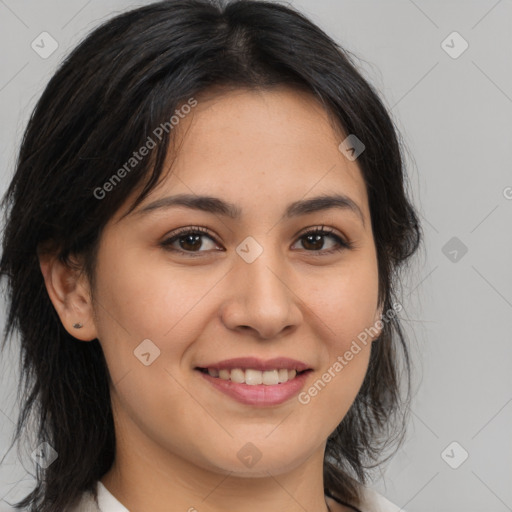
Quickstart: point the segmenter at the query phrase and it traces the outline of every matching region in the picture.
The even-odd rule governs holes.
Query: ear
[[[58,257],[48,254],[39,254],[39,260],[41,271],[43,275],[47,291],[65,329],[74,337],[83,341],[90,341],[98,337],[97,335],[89,283],[84,273],[62,262]],[[82,324],[81,328],[72,327],[76,324]]]

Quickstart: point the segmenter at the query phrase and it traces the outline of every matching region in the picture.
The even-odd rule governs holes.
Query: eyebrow
[[[216,197],[190,194],[179,194],[177,195],[165,197],[154,201],[134,212],[137,216],[147,214],[159,209],[166,209],[179,206],[227,217],[236,220],[240,219],[242,215],[242,210],[236,205]],[[335,208],[353,212],[359,217],[365,226],[365,220],[362,211],[358,204],[346,195],[338,194],[332,195],[325,195],[314,197],[309,199],[296,201],[288,205],[284,213],[283,218],[288,219],[304,215]]]

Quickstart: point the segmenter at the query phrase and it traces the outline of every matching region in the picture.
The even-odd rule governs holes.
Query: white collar
[[[403,510],[392,503],[371,488],[365,487],[363,495],[362,510],[376,512],[404,512]],[[116,499],[99,480],[97,483],[97,488],[98,504],[100,512],[128,512],[130,511]]]
[[[129,512],[129,510],[118,501],[108,490],[101,481],[97,481],[97,489],[98,505],[101,512]]]

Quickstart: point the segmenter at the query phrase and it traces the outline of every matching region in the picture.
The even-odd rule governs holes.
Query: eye
[[[200,227],[186,227],[179,230],[172,236],[162,241],[160,245],[167,250],[176,252],[180,252],[192,257],[197,256],[192,253],[203,252],[205,251],[197,251],[204,245],[201,239],[206,236],[211,241],[215,242],[214,238],[209,233],[207,229]],[[179,247],[175,247],[176,242],[178,242]]]
[[[307,252],[321,253],[318,256],[335,253],[345,249],[349,249],[353,247],[352,243],[335,234],[333,229],[323,226],[321,226],[300,235],[299,241],[302,241],[303,248],[304,246]],[[335,241],[334,247],[324,250],[325,241],[323,240],[328,237]]]
[[[213,237],[206,228],[198,227],[186,227],[179,230],[171,236],[160,243],[163,248],[167,250],[180,253],[192,257],[200,256],[204,252],[208,252],[208,249],[221,250]],[[317,256],[334,253],[345,249],[349,249],[353,247],[352,243],[335,234],[332,228],[321,226],[301,234],[298,241],[301,241],[303,246],[307,252],[313,253]],[[206,251],[198,250],[204,248],[203,238],[206,238],[213,242],[213,247],[206,247]],[[328,249],[324,249],[325,244],[324,239],[329,238],[334,242],[334,246]]]

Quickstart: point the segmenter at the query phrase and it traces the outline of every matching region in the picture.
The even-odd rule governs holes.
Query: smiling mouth
[[[223,369],[219,370],[214,368],[195,368],[203,373],[210,375],[211,377],[242,384],[253,385],[274,385],[283,384],[296,378],[296,376],[313,370],[305,370],[301,371],[284,369],[277,369],[262,371],[248,368],[248,369],[237,368],[231,369]]]

